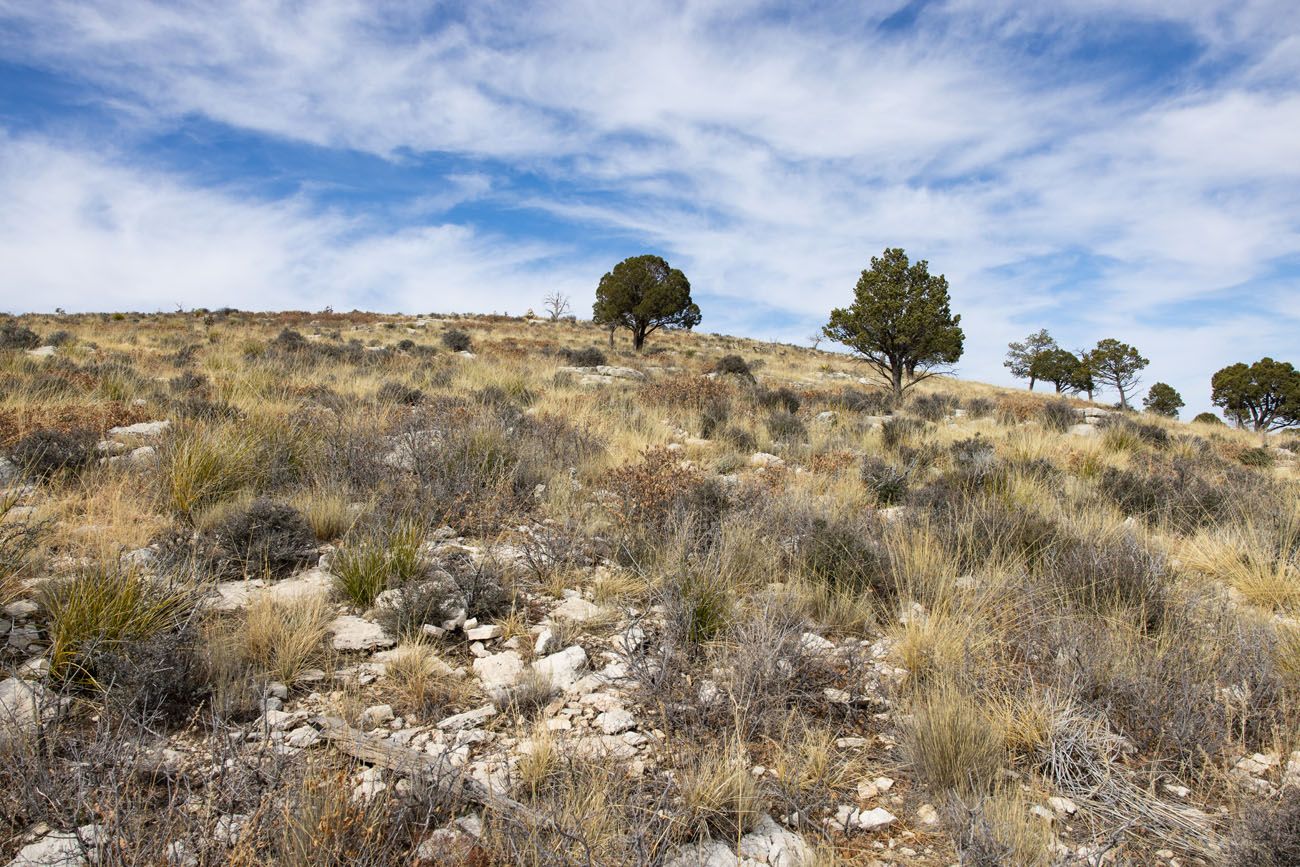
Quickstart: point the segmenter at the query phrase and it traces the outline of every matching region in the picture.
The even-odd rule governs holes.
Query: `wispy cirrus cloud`
[[[11,65],[57,78],[76,105],[38,124],[22,103],[7,112],[12,134],[0,143],[10,251],[0,269],[0,299],[108,297],[137,308],[172,287],[177,303],[414,308],[522,309],[557,285],[588,301],[597,277],[616,258],[652,246],[688,269],[712,329],[799,339],[847,298],[858,271],[886,245],[905,247],[948,274],[969,335],[964,373],[1000,382],[1005,342],[1045,324],[1074,347],[1113,335],[1139,344],[1154,360],[1148,380],[1169,380],[1201,409],[1210,372],[1247,354],[1295,352],[1300,264],[1300,165],[1294,158],[1300,126],[1300,8],[1280,0],[1149,2],[1074,0],[1046,7],[1000,0],[944,0],[788,7],[770,3],[369,4],[359,0],[225,5],[123,0],[0,2],[0,48]],[[196,119],[242,135],[214,170],[212,131],[194,132]],[[111,133],[108,149],[67,130],[92,112]],[[328,172],[313,161],[321,153],[373,155]],[[269,142],[285,152],[271,168],[255,158]],[[42,202],[37,181],[58,193]]]

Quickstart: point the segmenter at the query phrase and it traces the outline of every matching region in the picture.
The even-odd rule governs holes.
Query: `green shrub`
[[[12,320],[7,320],[0,324],[0,350],[25,350],[34,348],[40,345],[40,338],[38,334]]]
[[[453,328],[446,331],[441,335],[441,343],[448,349],[455,352],[467,351],[471,351],[472,342],[469,334],[462,330]]]
[[[918,394],[911,399],[908,409],[921,419],[931,422],[939,422],[948,417],[959,405],[959,401],[955,396],[945,393],[938,392],[929,394]]]
[[[883,506],[893,505],[904,498],[908,490],[909,472],[881,458],[868,455],[863,460],[859,476],[864,484],[875,496],[878,503]]]
[[[559,350],[558,354],[571,366],[580,367],[596,367],[606,365],[607,359],[604,353],[599,349],[592,347],[574,350],[566,347]]]
[[[1202,412],[1193,417],[1192,422],[1218,426],[1222,426],[1225,424],[1219,416],[1212,412]]]
[[[718,374],[735,376],[753,383],[755,378],[749,364],[739,355],[732,354],[721,357],[714,365],[713,372]]]

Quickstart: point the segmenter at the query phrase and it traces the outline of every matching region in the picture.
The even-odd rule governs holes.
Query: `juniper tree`
[[[1252,364],[1236,363],[1220,370],[1212,376],[1212,402],[1225,410],[1226,414],[1243,426],[1248,421],[1255,431],[1271,431],[1300,424],[1300,372],[1291,364],[1266,357]]]
[[[1143,402],[1144,408],[1151,413],[1172,418],[1177,418],[1178,410],[1185,405],[1181,395],[1171,386],[1161,381],[1153,384]]]
[[[681,270],[670,267],[663,258],[651,254],[626,258],[602,277],[597,288],[593,314],[594,323],[610,328],[611,347],[614,330],[621,327],[632,331],[634,348],[640,350],[649,334],[661,328],[690,330],[702,320],[699,308],[691,299],[689,282]]]
[[[1121,408],[1129,408],[1127,397],[1140,383],[1140,371],[1149,365],[1149,360],[1145,358],[1132,346],[1112,338],[1108,338],[1100,341],[1095,348],[1088,353],[1086,361],[1093,378],[1099,385],[1114,388],[1119,394]]]
[[[872,257],[870,268],[863,271],[854,289],[854,301],[846,308],[835,308],[822,332],[829,338],[850,347],[888,381],[896,398],[917,382],[944,371],[942,367],[955,363],[962,355],[964,335],[959,325],[960,316],[951,314],[947,279],[942,275],[930,275],[925,259],[911,264],[903,248],[887,248],[881,257]]]
[[[1008,344],[1009,350],[1004,364],[1016,378],[1027,378],[1029,382],[1029,390],[1033,390],[1036,380],[1043,378],[1038,372],[1037,367],[1045,353],[1059,349],[1056,342],[1044,328],[1029,336],[1023,341],[1014,341]]]

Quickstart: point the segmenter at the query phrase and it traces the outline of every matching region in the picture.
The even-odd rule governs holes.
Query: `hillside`
[[[41,347],[0,349],[0,637],[0,864],[271,864],[771,864],[1300,864],[1300,440],[1115,412],[1084,402],[935,377],[896,407],[848,356],[707,334],[656,333],[639,355],[585,323],[478,317],[202,312],[18,318]]]

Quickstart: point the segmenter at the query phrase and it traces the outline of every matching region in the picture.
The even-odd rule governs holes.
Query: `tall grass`
[[[427,567],[421,548],[425,535],[425,528],[421,523],[405,520],[383,530],[363,532],[340,547],[331,562],[331,570],[335,576],[335,587],[340,595],[354,605],[361,608],[369,607],[378,595],[387,589],[407,582],[421,575]]]

